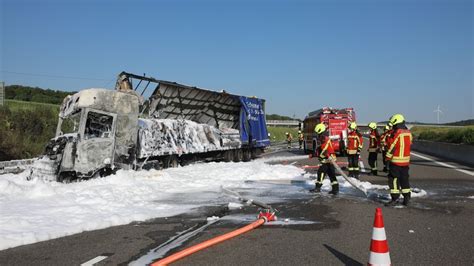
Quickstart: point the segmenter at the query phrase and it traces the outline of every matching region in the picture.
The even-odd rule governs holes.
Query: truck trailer
[[[47,145],[43,156],[35,162],[31,168],[32,176],[54,181],[65,182],[107,175],[119,169],[161,169],[205,160],[248,161],[257,156],[270,144],[268,137],[265,118],[265,100],[254,97],[247,97],[230,94],[225,91],[218,92],[124,72],[118,75],[115,90],[96,88],[86,89],[65,98],[60,108],[59,119],[55,136]],[[149,88],[154,88],[145,100]]]
[[[356,121],[355,111],[351,108],[336,109],[327,107],[311,112],[305,117],[303,127],[305,140],[304,141],[304,149],[305,153],[311,153],[314,155],[318,146],[318,139],[314,129],[317,124],[323,123],[327,126],[334,150],[340,155],[344,155],[347,145],[348,127],[350,123]]]

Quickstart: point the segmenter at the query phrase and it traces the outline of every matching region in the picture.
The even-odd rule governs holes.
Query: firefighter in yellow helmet
[[[359,165],[359,160],[360,152],[363,146],[362,136],[357,129],[357,125],[355,122],[351,122],[349,126],[350,132],[348,135],[348,142],[347,146],[346,151],[348,158],[348,164],[349,176],[353,177],[357,179],[359,178],[359,174],[360,170]]]
[[[390,123],[393,131],[390,137],[390,141],[389,146],[386,152],[386,160],[389,161],[389,182],[391,201],[385,205],[390,206],[394,206],[398,204],[397,200],[403,193],[403,205],[408,205],[411,197],[411,190],[409,182],[409,170],[410,158],[412,139],[412,135],[406,126],[404,117],[400,114],[395,114],[390,119]]]
[[[286,135],[287,147],[289,149],[291,148],[291,144],[293,137],[291,133],[287,132],[284,134]]]
[[[332,141],[330,140],[326,126],[322,123],[315,126],[315,131],[318,136],[318,142],[320,145],[318,146],[316,155],[317,155],[320,162],[320,166],[317,173],[317,178],[315,184],[315,189],[311,190],[313,192],[320,192],[323,182],[324,177],[327,175],[329,176],[331,182],[332,190],[328,193],[332,194],[337,195],[339,191],[339,186],[336,178],[335,169],[330,160],[336,161],[335,153],[332,145]]]
[[[304,134],[300,131],[302,130],[299,130],[298,133],[299,149],[302,149],[303,145],[304,138]]]
[[[377,166],[377,155],[379,151],[380,139],[379,132],[378,134],[377,128],[377,124],[374,122],[372,122],[367,125],[370,129],[369,142],[368,152],[369,150],[368,162],[371,169],[371,174],[373,175],[377,175],[378,171]]]

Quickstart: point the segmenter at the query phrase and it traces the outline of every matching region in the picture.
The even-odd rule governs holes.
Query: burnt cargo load
[[[115,90],[99,89],[94,88],[83,90],[65,99],[61,107],[56,135],[47,145],[45,155],[32,166],[32,175],[48,180],[67,181],[78,179],[86,179],[101,175],[107,175],[118,169],[162,169],[204,160],[247,161],[257,156],[264,148],[270,144],[267,133],[264,108],[265,100],[256,98],[234,95],[224,92],[218,92],[123,72],[119,76]],[[154,90],[146,101],[143,96],[152,83]]]

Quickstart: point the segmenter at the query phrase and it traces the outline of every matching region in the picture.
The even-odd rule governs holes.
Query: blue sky
[[[444,113],[441,117],[442,122],[474,118],[473,73],[474,69],[473,20],[474,1],[444,0],[302,1],[130,1],[101,1],[1,0],[1,52],[0,79],[9,84],[18,84],[64,90],[77,90],[90,87],[113,87],[116,75],[122,70],[216,90],[224,89],[235,94],[258,96],[267,100],[267,113],[275,113],[302,118],[309,112],[323,106],[342,107],[354,107],[361,122],[386,120],[392,113],[403,113],[409,121],[435,122],[437,115],[433,112],[439,103]]]

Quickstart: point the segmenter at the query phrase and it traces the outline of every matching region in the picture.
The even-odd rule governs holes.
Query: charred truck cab
[[[133,162],[137,137],[137,129],[139,102],[139,97],[133,93],[122,92],[103,89],[87,89],[66,98],[61,106],[55,138],[51,140],[46,149],[46,155],[51,161],[51,170],[60,182],[66,179],[85,179],[99,175],[110,173],[116,167],[128,169]]]
[[[116,90],[98,89],[86,89],[65,98],[61,106],[56,135],[47,145],[44,156],[34,163],[31,176],[53,181],[69,181],[107,175],[118,169],[159,169],[181,165],[200,160],[246,161],[257,156],[270,143],[267,134],[263,100],[255,97],[246,97],[229,94],[225,91],[217,92],[122,72],[118,77]],[[142,96],[151,83],[154,89],[146,101]],[[133,80],[138,80],[137,86],[133,86]],[[146,84],[142,89],[139,84]]]

